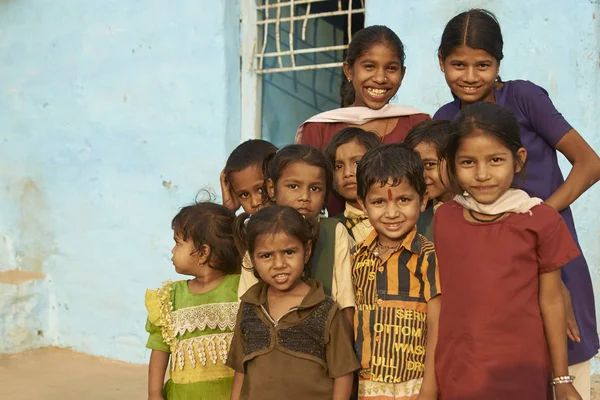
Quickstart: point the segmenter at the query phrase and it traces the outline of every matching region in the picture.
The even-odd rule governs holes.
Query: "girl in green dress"
[[[172,251],[172,261],[176,271],[193,279],[173,282],[167,281],[159,289],[146,291],[145,303],[149,314],[145,329],[150,333],[146,347],[152,350],[149,366],[148,393],[150,400],[213,400],[230,399],[234,371],[228,368],[225,364],[235,325],[239,303],[237,295],[241,259],[233,241],[232,230],[235,214],[223,206],[208,202],[204,202],[182,208],[172,221],[175,244]],[[170,379],[163,385],[169,360]]]

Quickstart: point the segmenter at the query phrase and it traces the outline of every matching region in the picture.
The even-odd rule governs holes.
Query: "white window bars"
[[[346,50],[352,35],[352,18],[354,14],[365,14],[365,0],[360,0],[361,8],[353,8],[353,0],[337,0],[337,10],[311,13],[311,7],[313,3],[333,2],[336,0],[291,0],[287,1],[275,0],[257,0],[257,26],[262,35],[261,51],[255,54],[256,64],[256,73],[260,74],[341,67],[343,63],[342,61],[323,63],[304,64],[300,65],[296,63],[296,55],[303,54],[312,54]],[[306,44],[306,32],[308,21],[323,18],[345,16],[347,19],[347,44],[302,48],[295,48],[295,21],[302,21],[302,26],[300,39]],[[289,26],[287,46],[290,50],[282,50],[282,22]],[[274,27],[275,35],[275,51],[267,51],[269,42],[269,29],[270,25]],[[265,67],[265,59],[277,57],[278,67]],[[295,6],[305,6],[305,12],[301,15],[295,15]],[[282,56],[289,56],[289,62],[284,63]],[[346,4],[346,9],[342,6]]]

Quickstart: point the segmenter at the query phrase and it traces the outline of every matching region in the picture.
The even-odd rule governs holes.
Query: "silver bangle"
[[[566,375],[567,376],[562,376],[554,377],[552,380],[552,385],[554,386],[558,384],[571,384],[573,383],[575,378],[574,376]]]

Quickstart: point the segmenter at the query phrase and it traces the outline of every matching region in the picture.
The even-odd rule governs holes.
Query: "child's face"
[[[512,152],[500,141],[494,137],[480,130],[476,130],[473,134],[462,139],[456,154],[456,178],[461,188],[477,201],[483,204],[492,204],[510,188],[515,174],[519,172],[526,158],[526,151],[522,147],[517,153],[518,161],[514,158]]]
[[[452,92],[465,104],[471,104],[480,101],[494,101],[494,95],[493,91],[499,71],[500,63],[490,54],[484,50],[480,49],[474,49],[467,46],[463,45],[458,47],[444,60],[439,59],[440,67],[445,76],[446,81]]]
[[[294,207],[300,214],[311,217],[317,217],[324,205],[326,193],[326,185],[325,172],[322,168],[311,165],[304,162],[296,162],[289,165],[282,171],[276,187],[270,178],[267,182],[267,187],[269,195],[278,205]]]
[[[427,202],[427,197],[426,195],[421,199],[415,189],[404,178],[399,185],[393,186],[389,183],[383,186],[379,183],[376,183],[369,188],[365,201],[361,205],[374,228],[378,232],[380,243],[385,246],[393,246],[401,244],[405,235],[411,231],[415,225],[420,214],[425,209]]]
[[[339,194],[348,202],[357,208],[358,204],[356,201],[357,195],[356,170],[358,162],[366,152],[366,149],[359,144],[355,139],[347,143],[340,145],[336,150],[334,168],[334,189]]]
[[[257,164],[246,168],[240,171],[229,173],[229,182],[234,194],[238,199],[244,211],[253,214],[260,210],[263,206],[262,199],[262,193],[264,182],[264,176],[261,169]]]
[[[197,253],[194,245],[191,239],[183,240],[181,236],[175,233],[174,238],[175,244],[172,250],[172,256],[171,260],[177,273],[185,275],[195,275],[199,267],[200,257]]]
[[[348,64],[344,64],[344,72],[347,79],[351,79],[355,94],[355,99],[354,106],[363,106],[376,110],[380,109],[389,102],[391,98],[395,95],[399,88],[403,78],[405,69],[401,66],[401,61],[395,51],[385,44],[376,44],[366,51],[357,59],[351,68]]]
[[[428,196],[430,198],[444,201],[446,196],[450,193],[448,186],[449,180],[445,161],[440,159],[436,148],[432,143],[421,142],[414,149],[419,153],[424,165],[424,173]]]
[[[270,286],[272,290],[283,292],[291,291],[300,283],[304,268],[310,257],[311,246],[309,242],[306,247],[299,239],[284,232],[261,234],[256,238],[255,247],[252,256],[254,266],[261,279]]]

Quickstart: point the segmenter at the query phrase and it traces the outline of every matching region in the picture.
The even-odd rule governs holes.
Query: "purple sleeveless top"
[[[520,134],[523,145],[527,151],[527,158],[524,183],[518,176],[515,180],[515,185],[524,190],[531,196],[547,199],[564,181],[557,159],[556,145],[572,127],[556,109],[545,90],[529,81],[516,80],[505,82],[501,88],[495,90],[496,103],[509,109],[516,115],[520,125]],[[593,289],[589,270],[585,258],[581,255],[563,267],[561,271],[562,279],[570,292],[576,319],[580,329],[581,343],[577,344],[569,340],[568,345],[569,366],[591,359],[597,352],[599,347]],[[434,114],[434,119],[452,119],[460,110],[460,99],[455,100],[443,106]],[[567,208],[560,212],[579,247],[571,209]]]

